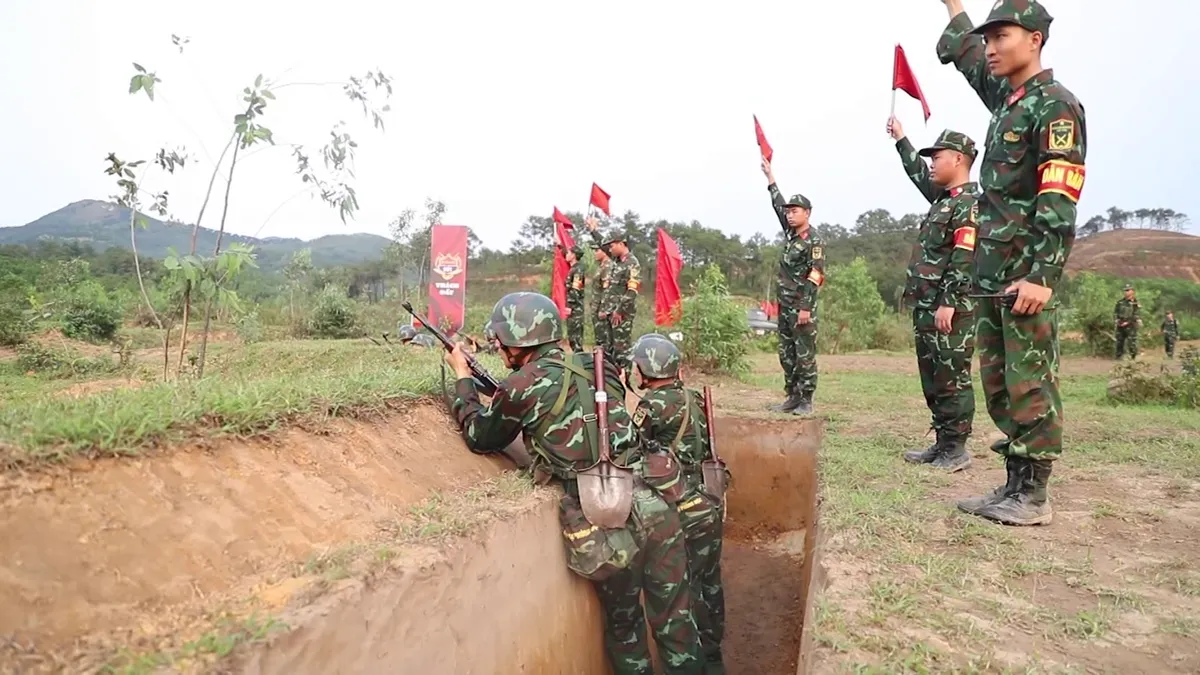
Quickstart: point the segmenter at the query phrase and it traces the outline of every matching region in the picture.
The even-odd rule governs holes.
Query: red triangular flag
[[[771,162],[773,157],[773,150],[766,138],[759,122],[756,116],[754,116],[755,131],[757,143],[759,146],[763,157],[767,162]]]
[[[566,319],[566,281],[570,266],[566,261],[563,247],[555,246],[552,271],[551,294],[551,299],[558,308],[562,318]]]
[[[928,104],[910,67],[901,44],[896,44],[895,51],[893,77],[893,90],[899,89],[921,102],[926,122],[931,114]]]
[[[556,245],[566,249],[570,249],[576,245],[572,237],[567,230],[567,226],[561,222],[555,222],[555,233]]]
[[[607,216],[611,216],[609,209],[609,203],[610,195],[603,190],[594,182],[591,189],[590,204],[601,210]]]
[[[677,321],[681,312],[681,294],[679,284],[679,275],[684,263],[677,244],[664,229],[658,228],[657,269],[655,299],[655,323],[659,326],[669,326]]]
[[[572,221],[556,207],[554,207],[552,219],[556,223],[562,224],[566,229],[575,229]]]

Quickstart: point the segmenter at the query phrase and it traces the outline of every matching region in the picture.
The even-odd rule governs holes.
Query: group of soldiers
[[[1134,286],[1126,284],[1124,288],[1124,297],[1117,301],[1114,312],[1115,359],[1120,361],[1128,350],[1131,359],[1136,359],[1138,355],[1138,332],[1142,324],[1140,305],[1136,299]],[[1173,359],[1179,332],[1178,322],[1173,311],[1168,310],[1160,327],[1164,341],[1164,347],[1167,358]]]

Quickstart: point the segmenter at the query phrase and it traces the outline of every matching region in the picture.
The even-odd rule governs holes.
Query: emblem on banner
[[[434,266],[434,271],[445,280],[448,281],[462,272],[462,262],[461,257],[457,254],[441,254],[435,259]]]

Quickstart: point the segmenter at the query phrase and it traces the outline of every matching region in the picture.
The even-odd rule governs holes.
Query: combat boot
[[[945,440],[942,431],[937,431],[936,437],[933,443],[928,447],[922,450],[911,450],[904,453],[903,458],[906,462],[916,464],[924,464],[931,463],[938,457],[939,451]]]
[[[810,415],[814,412],[814,408],[812,400],[812,393],[801,395],[799,404],[795,409],[791,411],[793,415],[801,416]]]
[[[972,464],[972,457],[966,449],[966,437],[948,436],[943,441],[932,463],[933,467],[952,473],[966,469]]]
[[[1052,462],[1048,460],[1025,460],[1027,464],[1026,470],[1022,472],[1021,481],[1018,489],[1002,498],[978,510],[976,515],[1008,525],[1028,525],[1049,524],[1052,519],[1052,510],[1048,499],[1047,485],[1052,469]]]
[[[959,510],[972,515],[978,515],[980,510],[1003,499],[1008,495],[1017,491],[1021,484],[1022,476],[1027,468],[1028,460],[1022,457],[1006,456],[1007,479],[1005,484],[996,488],[990,493],[984,495],[969,498],[959,501],[956,506]]]
[[[786,399],[783,403],[774,405],[769,407],[769,410],[776,412],[789,413],[795,410],[802,403],[802,398],[799,394],[789,393]]]

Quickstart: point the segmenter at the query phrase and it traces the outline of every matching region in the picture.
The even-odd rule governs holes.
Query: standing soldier
[[[573,352],[578,353],[582,351],[584,330],[585,302],[586,269],[582,259],[583,249],[577,245],[572,247],[565,252],[565,257],[570,267],[566,279],[566,325],[568,341]]]
[[[951,472],[967,468],[972,461],[965,444],[972,430],[975,403],[971,372],[975,333],[974,302],[969,296],[976,234],[975,215],[978,186],[969,180],[970,169],[977,154],[974,142],[964,134],[946,130],[931,147],[917,151],[905,136],[901,123],[894,117],[889,120],[888,131],[895,141],[908,177],[932,205],[922,225],[908,268],[904,297],[913,308],[914,336],[923,392],[932,417],[937,440],[927,449],[906,452],[903,459],[912,463],[926,463]],[[931,157],[931,166],[927,166],[921,157]]]
[[[569,567],[594,583],[605,614],[606,647],[616,675],[654,675],[646,634],[646,615],[654,632],[655,643],[667,674],[700,673],[703,667],[697,630],[692,613],[685,543],[677,511],[640,480],[635,480],[632,510],[624,528],[609,530],[591,526],[581,511],[577,472],[593,465],[600,452],[593,446],[597,431],[591,354],[565,354],[559,345],[564,330],[554,301],[538,293],[518,292],[503,297],[494,307],[490,322],[505,361],[514,372],[502,382],[488,406],[480,403],[465,355],[459,347],[445,357],[458,376],[452,409],[471,451],[487,453],[505,448],[521,434],[534,461],[534,472],[542,483],[555,479],[565,488],[560,510]],[[625,392],[615,367],[608,363],[605,368],[608,420],[614,463],[628,466],[641,459],[639,436],[623,404]],[[645,613],[640,601],[645,590]]]
[[[595,345],[604,348],[606,354],[611,353],[611,326],[605,316],[604,309],[604,299],[610,284],[612,262],[605,247],[600,244],[599,238],[594,247],[595,257],[598,267],[593,286],[592,315]]]
[[[1116,351],[1115,360],[1121,360],[1127,348],[1130,354],[1131,360],[1136,360],[1138,353],[1138,330],[1142,323],[1140,316],[1140,306],[1135,297],[1134,287],[1128,283],[1124,287],[1124,297],[1116,303],[1114,311]]]
[[[1164,339],[1164,344],[1167,358],[1172,359],[1174,358],[1175,345],[1178,338],[1179,329],[1177,320],[1176,320],[1172,311],[1167,311],[1166,316],[1161,326]]]
[[[668,449],[679,460],[684,488],[678,507],[686,541],[694,614],[700,637],[707,675],[720,675],[725,673],[721,653],[721,644],[724,628],[724,605],[720,563],[723,533],[721,509],[718,499],[704,491],[701,462],[710,458],[707,415],[702,394],[685,387],[679,376],[682,355],[674,343],[662,335],[648,334],[638,339],[633,349],[633,359],[647,392],[635,411],[633,419],[649,449]]]
[[[779,303],[778,327],[779,339],[779,359],[784,372],[786,399],[783,403],[772,407],[774,411],[804,415],[813,413],[813,396],[817,383],[816,343],[817,331],[817,294],[824,280],[824,246],[817,232],[810,226],[811,203],[804,195],[796,194],[786,201],[776,184],[770,162],[764,158],[762,164],[773,206],[784,232],[785,242],[781,257],[777,291]]]
[[[629,250],[623,228],[614,224],[602,239],[598,231],[598,222],[590,216],[586,223],[594,239],[608,249],[612,259],[609,277],[609,286],[605,294],[601,317],[607,319],[611,330],[611,336],[608,350],[617,365],[628,374],[631,363],[632,331],[636,312],[636,302],[640,284],[640,263],[637,257]]]
[[[1006,437],[991,446],[1006,458],[1007,482],[990,493],[959,502],[958,509],[1010,525],[1049,524],[1053,516],[1046,488],[1054,460],[1062,454],[1062,405],[1058,385],[1058,346],[1056,302],[1051,302],[1075,239],[1076,207],[1085,178],[1086,131],[1083,106],[1040,62],[1052,18],[1037,0],[997,0],[985,24],[975,29],[959,0],[943,0],[951,18],[937,46],[941,62],[955,64],[992,113],[981,172],[982,193],[977,214],[978,241],[975,253],[975,285],[987,298],[977,308],[977,339],[981,376],[990,416]]]

